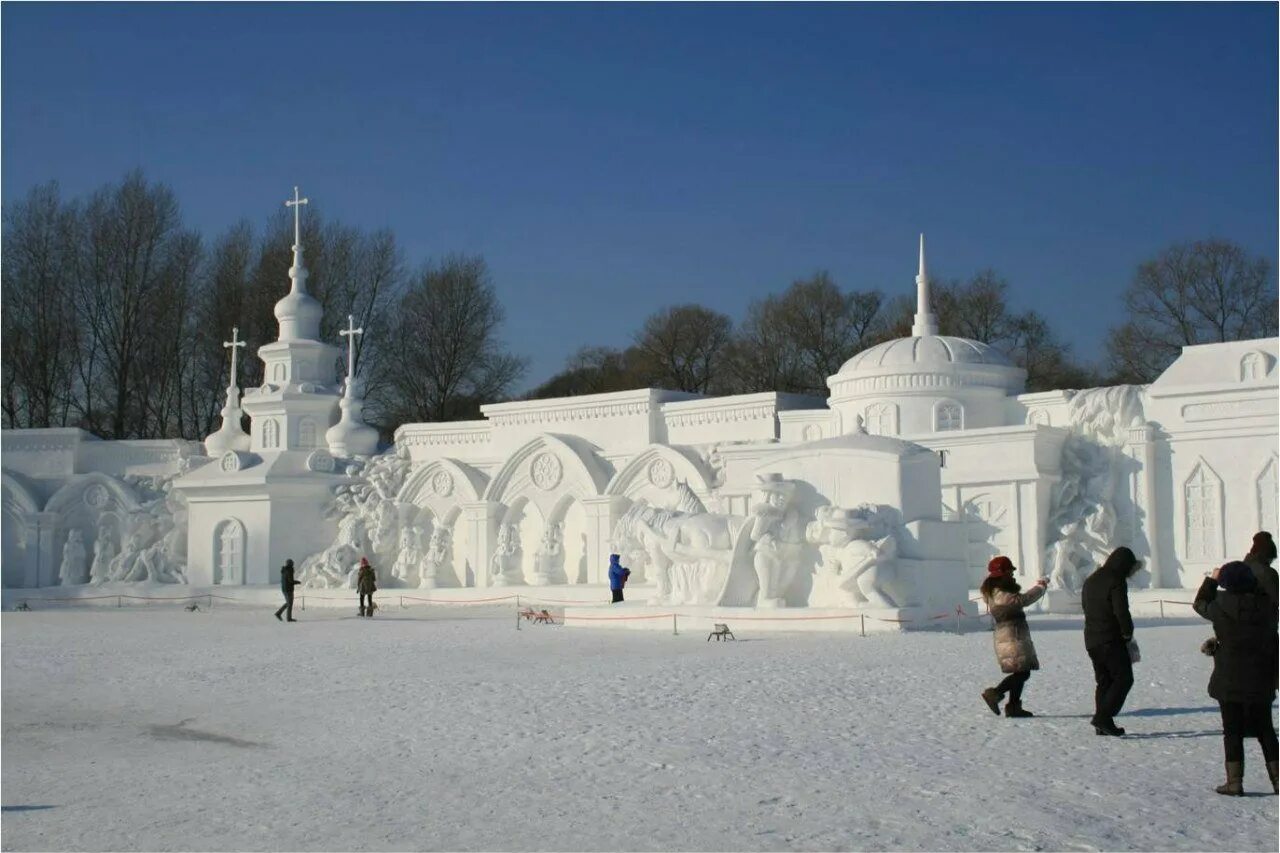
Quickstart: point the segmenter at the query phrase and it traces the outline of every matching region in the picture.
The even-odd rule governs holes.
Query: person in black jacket
[[[287,621],[292,622],[296,621],[292,615],[292,611],[294,596],[294,587],[302,582],[294,578],[294,565],[292,559],[287,559],[280,572],[282,591],[286,602],[275,612],[275,617],[280,620],[281,614],[287,612]]]
[[[1098,735],[1120,736],[1126,732],[1115,724],[1114,718],[1120,711],[1133,684],[1132,661],[1129,648],[1133,638],[1134,628],[1128,605],[1127,580],[1141,568],[1141,563],[1128,547],[1120,547],[1111,553],[1103,565],[1086,578],[1081,591],[1081,601],[1084,614],[1084,640],[1095,674],[1095,713],[1091,721]]]
[[[1208,688],[1209,695],[1220,703],[1227,782],[1216,788],[1218,794],[1243,796],[1244,738],[1253,735],[1259,740],[1274,792],[1280,793],[1277,736],[1271,717],[1271,705],[1277,693],[1277,617],[1268,597],[1258,583],[1251,567],[1243,562],[1231,562],[1214,571],[1202,584],[1193,603],[1195,611],[1213,623],[1216,642],[1212,646],[1214,665]]]

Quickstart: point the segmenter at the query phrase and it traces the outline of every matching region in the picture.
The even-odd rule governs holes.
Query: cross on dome
[[[246,342],[238,339],[238,327],[233,327],[233,334],[231,342],[223,342],[223,347],[231,349],[231,364],[229,388],[235,388],[237,385],[237,361],[238,349],[247,346]]]
[[[299,188],[295,186],[293,199],[285,201],[286,207],[294,207],[295,221],[295,238],[294,245],[295,249],[300,248],[300,214],[301,206],[309,203],[309,199],[300,197],[299,192]]]
[[[351,394],[355,371],[354,353],[355,335],[363,335],[363,328],[356,328],[354,325],[354,316],[349,314],[348,317],[348,328],[339,331],[339,335],[348,338],[348,371],[346,385],[346,393]]]

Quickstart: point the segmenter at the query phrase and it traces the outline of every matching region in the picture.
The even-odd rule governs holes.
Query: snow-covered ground
[[[706,643],[702,637],[527,626],[517,633],[512,611],[415,609],[362,620],[341,611],[307,611],[296,625],[280,625],[264,609],[228,608],[190,614],[175,608],[11,612],[3,616],[3,848],[29,850],[367,850],[754,850],[825,849],[1276,850],[1278,810],[1255,742],[1248,745],[1246,788],[1259,796],[1226,799],[1211,792],[1223,775],[1218,715],[1204,688],[1211,662],[1196,651],[1209,628],[1192,622],[1139,626],[1144,658],[1122,724],[1132,733],[1124,739],[1097,738],[1088,726],[1093,681],[1076,619],[1032,620],[1042,663],[1024,698],[1038,718],[1018,722],[992,716],[977,693],[998,678],[988,634],[758,635],[739,625],[737,643]]]

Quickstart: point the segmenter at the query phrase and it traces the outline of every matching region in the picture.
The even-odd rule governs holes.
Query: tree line
[[[56,182],[38,186],[4,209],[0,291],[0,413],[5,427],[79,426],[105,438],[201,438],[216,429],[230,367],[224,342],[234,325],[254,348],[277,337],[273,306],[283,294],[291,261],[292,219],[282,208],[257,229],[245,219],[209,239],[185,225],[174,191],[136,171],[81,198],[64,199]],[[349,314],[367,333],[356,340],[357,372],[366,396],[366,417],[387,439],[401,423],[477,418],[480,403],[510,399],[527,371],[527,359],[510,351],[501,338],[504,311],[483,258],[453,254],[409,266],[391,230],[368,231],[329,218],[313,204],[302,221],[309,292],[323,305],[322,338],[335,341]],[[826,380],[860,349],[909,333],[915,306],[911,295],[888,298],[878,289],[844,290],[823,270],[749,305],[741,321],[703,305],[666,306],[644,319],[626,347],[584,346],[571,356],[559,373],[522,396],[541,399],[649,386],[712,394],[776,391],[826,396]],[[941,333],[986,341],[1027,370],[1029,391],[1151,381],[1189,344],[1277,335],[1276,289],[1269,262],[1226,240],[1177,243],[1139,267],[1123,295],[1125,313],[1097,359],[1082,359],[1038,311],[1015,312],[1008,303],[1009,283],[993,270],[934,282],[932,295]],[[241,359],[240,388],[262,384],[261,362]]]

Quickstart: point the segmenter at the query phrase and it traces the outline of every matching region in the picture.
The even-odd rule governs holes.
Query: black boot
[[[1006,704],[1005,711],[1005,716],[1012,718],[1029,718],[1034,716],[1034,714],[1024,709],[1019,701],[1017,704],[1012,701]]]
[[[999,703],[1002,695],[994,688],[988,688],[981,692],[981,697],[993,713],[999,717],[1000,711]]]
[[[1092,722],[1095,729],[1096,734],[1100,736],[1122,736],[1126,733],[1124,729],[1115,725],[1113,720],[1107,719],[1094,718]]]
[[[280,611],[276,611],[274,614],[278,621],[283,621]]]
[[[1273,786],[1273,793],[1280,795],[1280,763],[1276,760],[1266,761],[1266,768],[1271,782]]]

